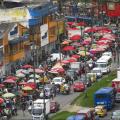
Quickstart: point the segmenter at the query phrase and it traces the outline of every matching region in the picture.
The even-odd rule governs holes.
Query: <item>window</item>
[[[106,98],[106,95],[104,94],[97,94],[96,97],[98,99],[102,99]]]
[[[10,32],[10,35],[14,35],[18,33],[18,27],[16,26],[13,31]]]

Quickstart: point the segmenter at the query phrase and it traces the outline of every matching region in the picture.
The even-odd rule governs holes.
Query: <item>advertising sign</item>
[[[41,36],[40,35],[41,39],[41,47],[47,45],[49,43],[48,36],[48,24],[45,24],[40,26]]]
[[[6,9],[0,9],[0,23],[17,22],[28,21],[31,17],[27,8],[23,7],[20,8]]]

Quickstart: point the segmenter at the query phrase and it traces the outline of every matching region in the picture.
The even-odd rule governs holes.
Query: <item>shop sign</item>
[[[40,35],[41,41],[41,47],[47,45],[49,43],[48,36],[48,24],[45,24],[40,26],[41,36]]]

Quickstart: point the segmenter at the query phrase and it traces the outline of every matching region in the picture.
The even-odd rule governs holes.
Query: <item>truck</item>
[[[70,69],[74,70],[77,74],[78,74],[81,67],[81,63],[79,62],[73,62],[71,63],[70,64]]]
[[[38,99],[34,101],[33,100],[32,107],[32,113],[31,111],[32,115],[32,119],[35,120],[42,120],[46,119],[47,120],[48,118],[48,116],[50,112],[50,99]]]
[[[115,103],[115,89],[111,87],[105,87],[101,88],[94,93],[94,106],[103,105],[104,105],[107,110],[108,110],[112,109]]]

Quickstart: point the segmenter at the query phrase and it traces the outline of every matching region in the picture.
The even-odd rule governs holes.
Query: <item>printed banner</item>
[[[25,8],[21,7],[21,8],[5,9],[0,9],[0,23],[13,22],[21,22],[28,21],[31,17],[27,8]]]

